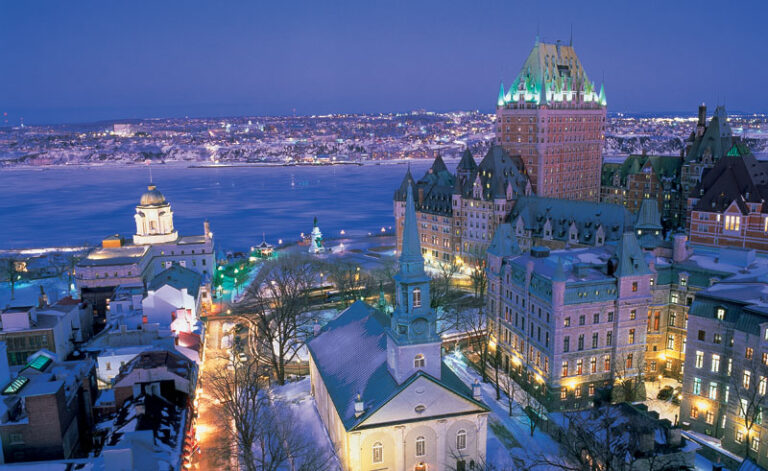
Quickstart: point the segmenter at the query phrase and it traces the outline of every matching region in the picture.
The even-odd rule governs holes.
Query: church
[[[338,453],[343,469],[356,471],[389,470],[427,471],[476,469],[485,459],[488,407],[481,402],[480,385],[466,386],[442,360],[441,339],[437,332],[436,312],[430,307],[430,280],[424,270],[412,190],[409,185],[407,193],[399,271],[394,277],[396,288],[396,304],[391,316],[361,301],[357,301],[324,327],[309,341],[311,386],[319,414]]]
[[[207,221],[203,223],[203,234],[187,236],[180,235],[174,226],[171,205],[155,185],[151,184],[141,196],[134,215],[136,230],[130,241],[117,234],[104,238],[101,246],[93,250],[77,264],[75,271],[75,279],[82,298],[93,304],[95,314],[104,314],[108,299],[113,295],[115,288],[121,285],[146,285],[154,276],[175,264],[188,268],[200,274],[205,284],[209,283],[214,273],[215,265],[213,235]]]

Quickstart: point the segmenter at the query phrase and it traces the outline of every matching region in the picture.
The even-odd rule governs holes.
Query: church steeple
[[[429,290],[430,280],[424,270],[424,260],[422,256],[412,187],[407,187],[402,247],[399,260],[399,269],[394,278],[396,289],[396,299],[387,341],[389,371],[400,384],[420,369],[439,379],[441,370],[440,337],[437,333],[436,314],[430,305],[431,301]]]

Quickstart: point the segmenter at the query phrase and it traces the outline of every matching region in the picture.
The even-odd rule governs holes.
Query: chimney
[[[419,188],[418,191],[418,202],[419,206],[421,206],[423,205],[424,197],[424,190],[423,188]]]
[[[698,120],[696,128],[696,136],[700,138],[703,134],[706,126],[706,106],[704,102],[699,106],[698,113]]]
[[[687,236],[684,234],[677,234],[674,236],[673,255],[673,261],[678,263],[683,261],[688,258],[687,241]]]
[[[212,238],[212,234],[210,230],[210,224],[208,220],[205,220],[204,223],[204,236],[207,240],[208,239]]]
[[[356,396],[354,404],[355,412],[355,417],[358,418],[364,413],[364,403],[361,397],[361,395],[359,392]]]
[[[479,380],[476,379],[472,386],[472,397],[477,401],[482,401],[482,397],[481,386]]]

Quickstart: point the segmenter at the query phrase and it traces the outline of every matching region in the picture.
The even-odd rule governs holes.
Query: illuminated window
[[[751,373],[749,370],[745,370],[743,374],[742,384],[745,389],[749,389],[751,380]]]
[[[456,446],[457,450],[461,450],[466,449],[467,433],[465,430],[462,429],[457,432],[456,439]]]
[[[701,379],[699,378],[694,378],[692,393],[695,395],[700,395],[701,393]]]
[[[425,456],[425,443],[426,445],[425,437],[421,436],[419,436],[416,440],[416,456],[419,457]]]
[[[719,320],[724,320],[725,310],[724,308],[717,308],[716,313],[716,318]]]
[[[419,354],[415,356],[414,361],[414,368],[424,368],[425,366],[425,358],[423,354]]]
[[[720,366],[720,355],[716,354],[712,354],[711,371],[717,373],[719,372]]]
[[[751,439],[750,446],[751,450],[757,453],[759,449],[759,436],[755,435],[751,437]]]
[[[753,358],[753,348],[749,347],[747,347],[745,351],[745,359],[750,360]]]
[[[740,216],[728,216],[728,214],[725,218],[725,230],[730,231],[739,231],[740,227]]]
[[[421,305],[421,292],[420,288],[414,288],[413,291],[413,307],[417,308],[422,306]]]
[[[704,355],[702,351],[698,351],[696,352],[695,363],[695,367],[697,368],[701,368],[703,367]]]
[[[717,391],[718,387],[716,382],[710,382],[709,386],[708,397],[713,400],[717,400]]]
[[[378,442],[377,442],[373,445],[372,450],[372,459],[373,463],[382,463],[383,461],[383,447],[382,443]]]

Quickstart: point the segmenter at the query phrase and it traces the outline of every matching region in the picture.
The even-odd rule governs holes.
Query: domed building
[[[76,268],[76,283],[82,297],[93,305],[95,315],[102,316],[106,313],[107,299],[112,299],[116,289],[121,285],[145,288],[154,277],[175,265],[194,271],[201,275],[204,285],[210,284],[215,267],[213,234],[207,221],[203,222],[202,235],[180,235],[174,226],[173,215],[170,204],[154,184],[150,184],[140,198],[134,214],[136,229],[131,239],[116,233],[104,238],[101,246],[91,251],[88,256],[80,261]],[[210,303],[209,290],[204,288],[201,292],[202,303]]]
[[[141,196],[140,203],[136,208],[136,213],[134,217],[136,224],[136,232],[133,236],[133,242],[137,245],[143,245],[174,242],[179,238],[178,232],[174,229],[173,222],[173,213],[170,205],[165,199],[162,193],[157,189],[155,185],[149,185],[147,191]]]

